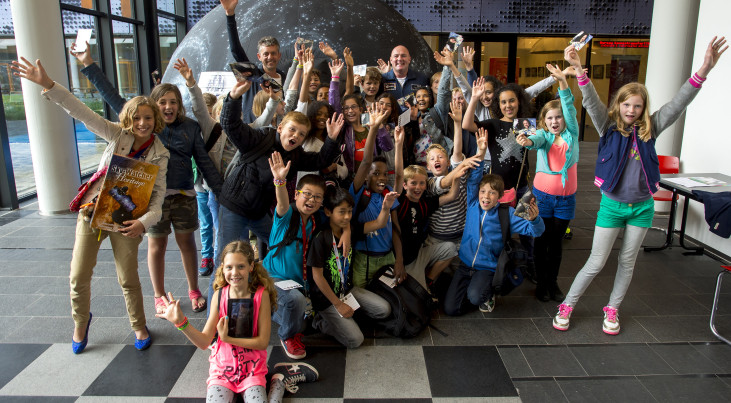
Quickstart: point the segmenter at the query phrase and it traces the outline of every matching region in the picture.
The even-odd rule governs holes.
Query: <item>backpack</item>
[[[492,284],[495,295],[507,295],[522,283],[525,275],[528,259],[528,253],[520,242],[511,237],[510,228],[509,206],[502,204],[498,206],[498,213],[502,234],[503,244],[503,248],[499,256],[494,278]]]
[[[242,155],[241,150],[237,150],[231,161],[227,167],[223,177],[224,181],[232,172],[236,168],[242,165],[250,163],[258,159],[273,147],[275,142],[275,135],[270,134],[264,137],[263,141],[258,144],[254,149],[243,154]]]
[[[365,288],[385,299],[391,307],[391,314],[386,318],[378,321],[388,334],[402,338],[414,338],[430,323],[432,311],[431,297],[428,293],[412,276],[408,275],[402,283],[392,288],[379,279],[383,276],[389,279],[393,279],[393,266],[389,265],[380,268]]]

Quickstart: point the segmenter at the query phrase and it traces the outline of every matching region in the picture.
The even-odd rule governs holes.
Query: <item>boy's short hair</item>
[[[377,155],[379,156],[374,157],[372,162],[371,165],[374,163],[380,162],[386,164],[388,167],[388,161],[386,157],[382,155]]]
[[[313,68],[311,70],[311,74],[319,79],[321,79],[322,75],[319,69]]]
[[[447,150],[441,145],[436,143],[432,143],[426,150],[427,157],[431,151],[436,150],[440,151],[448,158],[449,156]]]
[[[257,45],[257,49],[259,49],[262,47],[275,46],[280,49],[280,45],[278,41],[275,37],[271,36],[264,36],[258,41]]]
[[[311,128],[311,123],[308,117],[302,113],[295,111],[291,111],[285,115],[280,124],[282,126],[284,126],[291,121],[291,122],[302,125],[306,126],[308,133]]]
[[[335,208],[344,202],[350,207],[353,208],[355,204],[353,196],[347,191],[341,187],[333,186],[328,186],[326,190],[323,203],[323,207],[328,210],[332,212]]]
[[[422,166],[418,165],[410,165],[405,168],[403,174],[404,182],[408,181],[412,179],[417,175],[421,175],[427,178],[427,173],[426,169]]]
[[[203,93],[203,99],[205,103],[208,108],[212,108],[216,102],[217,101],[217,97],[213,94],[209,93]]]
[[[307,174],[302,177],[298,182],[296,188],[297,190],[301,190],[305,186],[307,185],[315,187],[319,187],[324,193],[326,189],[326,184],[324,179],[322,176],[314,174]]]
[[[479,184],[479,189],[481,189],[484,185],[489,184],[492,189],[498,192],[499,197],[502,197],[504,194],[504,183],[501,175],[491,174],[484,175]]]
[[[379,70],[375,67],[368,67],[363,78],[363,82],[370,80],[378,81],[382,81],[382,75]]]

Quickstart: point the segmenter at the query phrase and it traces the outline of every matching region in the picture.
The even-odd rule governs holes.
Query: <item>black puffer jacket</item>
[[[233,143],[244,155],[265,140],[267,136],[274,136],[275,140],[273,146],[252,162],[235,166],[225,180],[219,200],[221,204],[233,212],[249,219],[254,220],[262,218],[269,210],[275,196],[273,177],[267,160],[275,150],[282,155],[283,163],[292,162],[287,180],[292,181],[296,180],[297,171],[302,170],[311,171],[326,168],[337,158],[340,152],[339,142],[327,138],[320,152],[306,152],[300,147],[288,152],[284,150],[280,143],[279,136],[275,129],[271,127],[255,129],[241,121],[241,100],[233,100],[228,95],[223,104],[220,119],[221,126]]]

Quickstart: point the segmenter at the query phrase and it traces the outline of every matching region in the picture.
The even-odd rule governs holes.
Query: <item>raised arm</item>
[[[465,116],[468,118],[463,118],[462,123],[462,129],[468,130],[470,132],[477,132],[477,125],[474,120],[475,113],[477,106],[484,91],[484,82],[485,82],[483,77],[479,77],[474,81],[472,89],[472,96],[469,102],[466,110],[463,116]]]
[[[461,103],[453,100],[450,104],[450,111],[449,116],[452,118],[454,127],[453,149],[450,163],[458,163],[464,160],[462,130],[462,122],[463,116]]]
[[[403,148],[405,137],[405,132],[403,126],[397,126],[394,131],[395,148],[394,149],[394,164],[395,168],[394,189],[399,195],[402,192],[404,184],[403,176],[404,176]]]
[[[249,59],[244,50],[240,42],[235,16],[235,9],[238,3],[238,0],[220,0],[221,3],[226,15],[226,23],[230,50],[233,57],[236,62],[249,62]]]
[[[354,66],[354,62],[350,48],[346,47],[344,50],[344,58],[346,65],[346,84],[345,95],[348,95],[354,93],[354,72],[353,70]]]
[[[383,201],[381,209],[378,216],[375,220],[369,221],[363,224],[364,231],[362,232],[367,233],[375,231],[379,229],[385,228],[391,215],[391,208],[398,197],[399,193],[395,191],[386,194]]]
[[[329,68],[331,73],[331,78],[329,90],[328,95],[328,100],[330,104],[336,112],[341,113],[342,111],[342,107],[340,101],[340,75],[345,64],[341,59],[336,59],[328,63]]]
[[[268,160],[273,177],[276,198],[277,202],[276,207],[276,213],[278,217],[283,217],[288,212],[290,205],[289,198],[286,186],[286,179],[291,166],[291,161],[288,161],[286,165],[283,162],[281,155],[275,151]]]
[[[204,101],[201,89],[198,87],[192,70],[187,63],[184,57],[183,59],[177,59],[177,60],[173,67],[179,72],[181,76],[185,79],[187,87],[191,97],[192,109],[198,123],[201,128],[204,141],[207,141],[213,128],[217,122],[212,118],[208,112],[208,108]]]
[[[439,205],[441,206],[457,199],[460,189],[458,182],[466,173],[470,169],[471,165],[469,164],[462,164],[451,172],[455,173],[452,185],[448,193],[442,194],[439,198]]]
[[[353,183],[353,188],[357,192],[363,185],[370,169],[373,159],[376,137],[378,132],[378,128],[384,121],[386,114],[384,110],[377,103],[370,112],[370,121],[371,123],[364,148],[363,159],[356,173]]]
[[[309,85],[312,75],[312,70],[314,67],[314,56],[311,50],[307,49],[304,54],[302,61],[303,68],[304,72],[300,90],[299,99],[300,104],[304,103],[308,103],[310,100],[309,89]]]
[[[261,91],[267,92],[269,95],[269,99],[262,114],[250,125],[255,128],[267,126],[272,125],[272,122],[276,114],[276,110],[281,100],[282,95],[282,91],[274,91],[272,87],[265,87],[261,86]]]
[[[81,71],[98,91],[106,103],[119,115],[126,101],[126,100],[120,96],[118,91],[114,86],[107,78],[99,66],[95,63],[90,54],[90,47],[88,43],[84,52],[76,52],[76,43],[71,45],[70,53],[80,61],[85,66]]]

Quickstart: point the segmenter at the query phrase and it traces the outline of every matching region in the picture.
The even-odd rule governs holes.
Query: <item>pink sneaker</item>
[[[604,314],[603,325],[603,331],[607,334],[612,335],[616,335],[620,332],[620,327],[618,317],[618,309],[610,306],[603,307]]]
[[[553,327],[558,330],[565,331],[569,328],[569,323],[571,312],[573,311],[573,307],[563,303],[558,306],[558,312],[553,320]]]

